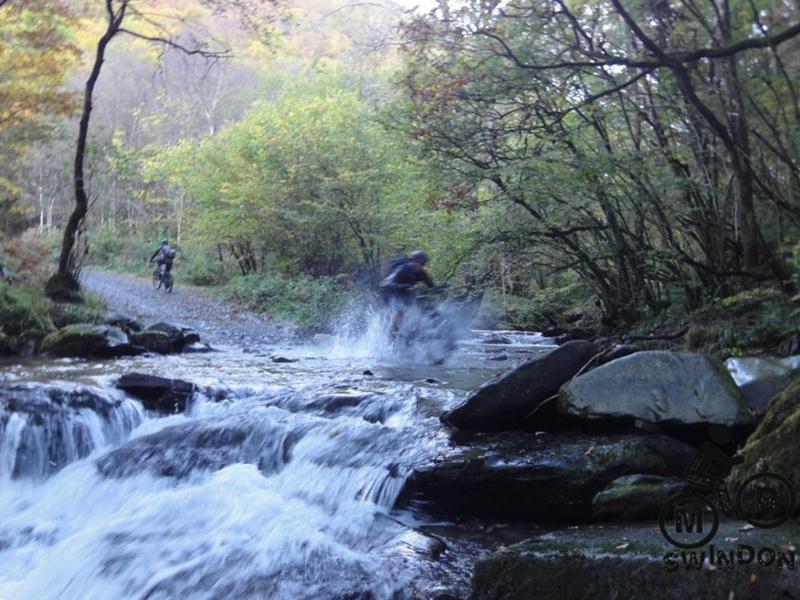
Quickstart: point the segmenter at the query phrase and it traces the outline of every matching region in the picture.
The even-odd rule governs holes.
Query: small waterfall
[[[41,479],[107,445],[120,443],[143,420],[143,411],[138,403],[115,396],[106,396],[86,387],[62,388],[38,385],[13,385],[0,388],[0,481],[16,478],[28,478]]]

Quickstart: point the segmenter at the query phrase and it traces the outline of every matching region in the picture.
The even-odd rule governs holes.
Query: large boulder
[[[731,358],[725,361],[725,365],[729,371],[740,390],[743,398],[748,406],[755,411],[763,411],[774,397],[787,386],[792,377],[800,374],[800,356],[792,356],[784,358],[760,358],[756,357],[744,358]]]
[[[671,496],[687,490],[689,486],[688,482],[682,479],[665,477],[657,475],[647,475],[637,474],[624,476],[613,481],[601,492],[596,495],[592,501],[592,515],[595,520],[624,520],[628,521],[657,518],[662,506]]]
[[[131,345],[126,334],[118,327],[90,324],[70,324],[46,336],[42,342],[40,351],[51,356],[64,357],[78,357],[82,358],[97,357],[102,358],[140,354],[142,352]]]
[[[569,436],[564,434],[540,436],[519,432],[478,436],[470,442],[453,448],[447,455],[416,469],[407,480],[399,501],[400,506],[411,505],[434,514],[448,516],[472,516],[546,522],[573,522],[590,519],[592,498],[614,480],[625,475],[642,473],[676,477],[682,472],[693,451],[689,445],[665,436],[654,435]]]
[[[519,429],[526,418],[546,400],[558,392],[559,387],[575,375],[596,353],[595,345],[587,341],[573,341],[563,345],[544,356],[524,364],[501,377],[485,384],[474,394],[459,406],[441,416],[444,422],[458,429],[480,431],[497,431]]]
[[[800,377],[793,380],[791,384],[772,401],[758,426],[739,453],[745,461],[733,469],[729,478],[732,489],[738,489],[750,477],[759,473],[770,472],[784,477],[796,493],[800,496],[800,466],[797,459],[800,455]]]
[[[197,388],[193,383],[176,379],[171,379],[140,373],[131,373],[123,375],[115,386],[141,401],[146,409],[169,414],[184,412],[188,407]]]
[[[722,424],[733,427],[749,426],[753,419],[733,380],[722,365],[701,354],[660,351],[643,351],[613,361],[575,378],[561,388],[558,403],[559,412],[569,417],[592,423],[605,423],[611,426],[638,421],[660,425],[677,430],[695,427],[702,432],[704,438],[708,424]]]

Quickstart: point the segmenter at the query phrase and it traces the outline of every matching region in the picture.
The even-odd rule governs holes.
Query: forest
[[[74,207],[76,128],[86,102],[85,89],[99,39],[109,42],[94,85],[82,156],[85,216],[75,220],[71,259],[62,249],[59,270],[64,276],[88,263],[141,272],[158,239],[170,238],[180,250],[175,276],[187,284],[221,287],[227,296],[269,313],[284,318],[323,329],[352,284],[376,283],[390,258],[419,247],[431,254],[433,274],[459,292],[485,294],[486,322],[529,329],[657,332],[689,323],[721,320],[718,328],[696,333],[722,353],[783,343],[797,285],[799,190],[796,7],[784,2],[618,2],[440,3],[426,12],[391,3],[362,6],[316,2],[129,2],[117,34],[105,29],[103,2],[43,2],[3,6],[2,135],[2,219],[9,270],[19,269],[22,248],[42,245],[53,255]],[[766,301],[773,322],[757,327],[730,321],[728,307]],[[290,308],[303,298],[326,308],[298,314]],[[288,281],[298,297],[277,298]]]
[[[800,597],[796,565],[800,525],[800,7],[795,0],[0,0],[0,600],[170,599],[381,600],[666,600]]]

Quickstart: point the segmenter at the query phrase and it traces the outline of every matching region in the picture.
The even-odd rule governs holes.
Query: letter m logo
[[[703,525],[702,510],[696,506],[689,508],[682,506],[675,506],[675,526],[676,532],[680,533],[684,531],[691,533],[696,530],[700,534],[703,530]]]

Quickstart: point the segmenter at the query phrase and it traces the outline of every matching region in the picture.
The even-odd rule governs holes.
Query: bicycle
[[[690,488],[669,498],[660,509],[658,520],[662,535],[675,546],[687,549],[698,548],[710,542],[714,537],[719,527],[720,513],[732,518],[741,518],[754,527],[765,529],[775,528],[783,524],[794,514],[796,507],[796,494],[790,482],[784,477],[775,473],[761,472],[746,479],[737,490],[735,502],[732,502],[727,485],[723,481],[688,479]],[[677,533],[681,533],[680,517],[688,532],[692,531],[697,520],[697,533],[702,532],[702,517],[703,513],[710,513],[712,526],[702,538],[693,542],[682,541],[672,536],[667,530],[667,522],[670,514],[674,514]],[[686,520],[691,516],[691,521]]]
[[[173,279],[170,272],[166,268],[166,264],[161,263],[153,273],[153,288],[157,290],[161,289],[162,285],[167,293],[171,293],[173,289]]]

